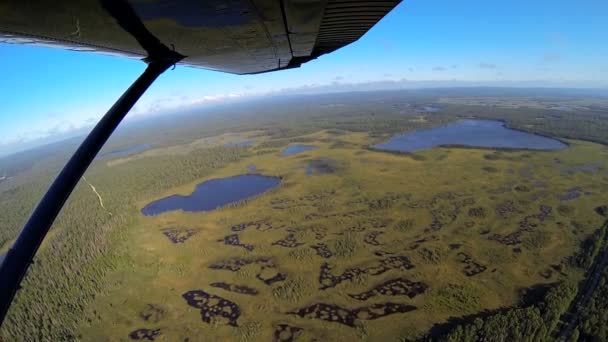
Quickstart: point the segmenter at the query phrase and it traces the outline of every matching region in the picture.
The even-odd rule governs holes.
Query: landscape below
[[[199,340],[201,336],[212,340],[258,341],[360,340],[381,341],[434,340],[517,340],[530,333],[542,340],[563,335],[573,314],[568,308],[594,273],[602,279],[588,306],[569,335],[603,339],[601,306],[608,308],[600,294],[608,292],[607,274],[597,266],[605,253],[608,177],[608,132],[595,130],[608,125],[608,102],[599,99],[438,96],[433,93],[383,92],[377,93],[326,95],[224,110],[201,119],[193,115],[172,126],[162,121],[137,135],[135,127],[118,133],[104,157],[97,159],[75,191],[44,244],[0,332],[1,340]],[[0,208],[4,213],[0,238],[3,252],[10,244],[25,217],[61,164],[61,159],[30,161],[25,153],[0,173],[8,176],[0,185]],[[491,145],[455,140],[453,127],[476,125],[514,135],[498,136],[490,132],[487,137],[507,144]],[[384,142],[411,142],[415,143],[400,151],[381,151]],[[70,146],[53,146],[57,154],[69,155]],[[423,134],[433,132],[431,141]]]

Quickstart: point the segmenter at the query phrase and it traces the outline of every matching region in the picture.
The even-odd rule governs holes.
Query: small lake
[[[139,145],[138,145],[122,149],[112,151],[105,153],[99,155],[96,159],[100,159],[116,157],[131,154],[149,149],[152,145],[150,144],[141,144]]]
[[[255,141],[253,140],[244,140],[246,141],[240,141],[227,143],[223,146],[229,147],[246,146],[252,145]]]
[[[145,206],[141,211],[143,215],[148,216],[158,215],[167,212],[178,210],[189,212],[211,211],[231,203],[237,202],[263,193],[277,186],[281,183],[281,179],[277,177],[266,176],[260,175],[246,174],[226,178],[214,179],[203,182],[197,185],[194,191],[189,196],[174,195],[152,202]]]
[[[430,105],[425,105],[427,106],[422,106],[422,107],[417,109],[416,111],[420,113],[432,113],[437,112],[441,109]]]
[[[403,135],[395,136],[383,143],[373,146],[373,148],[390,151],[407,152],[414,152],[433,148],[439,146],[454,145],[489,148],[524,149],[541,150],[558,150],[567,148],[566,144],[555,139],[511,129],[505,127],[503,122],[491,120],[463,120],[455,123],[436,128],[417,130]]]
[[[296,144],[298,145],[292,145],[288,147],[281,152],[281,156],[287,156],[314,149],[317,147],[313,146],[307,145],[302,145]]]

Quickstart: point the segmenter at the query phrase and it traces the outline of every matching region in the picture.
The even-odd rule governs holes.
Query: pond
[[[305,169],[305,175],[317,175],[330,174],[334,173],[338,171],[339,167],[338,163],[334,160],[329,158],[323,158],[309,161]]]
[[[281,179],[277,177],[249,174],[224,178],[208,180],[197,185],[195,189],[191,194],[186,196],[178,195],[173,195],[150,203],[144,207],[141,211],[143,215],[148,216],[158,215],[167,212],[178,210],[189,212],[212,211],[228,204],[233,203],[256,196],[276,187],[281,183]]]
[[[521,131],[506,128],[503,122],[491,120],[464,120],[437,128],[417,130],[403,135],[395,136],[383,143],[371,147],[382,150],[404,152],[414,152],[433,148],[433,147],[449,145],[491,148],[546,150],[558,150],[567,148],[566,144],[554,139]]]
[[[223,146],[230,147],[234,147],[247,146],[251,145],[256,141],[252,140],[247,140],[243,141],[239,141],[227,143]]]
[[[281,152],[281,156],[287,156],[295,154],[306,151],[311,150],[317,148],[314,146],[307,145],[303,145],[295,144],[297,145],[292,145],[288,147]]]
[[[137,145],[130,147],[126,148],[112,151],[100,154],[96,159],[100,159],[116,157],[131,154],[149,149],[152,145],[150,144],[139,144],[141,145]]]
[[[420,113],[432,113],[437,112],[441,109],[430,105],[426,105],[419,108],[416,111]]]

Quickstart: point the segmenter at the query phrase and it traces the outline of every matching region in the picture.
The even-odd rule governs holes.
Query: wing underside
[[[238,74],[258,73],[294,67],[356,41],[398,4],[400,0],[384,1],[326,0],[151,0],[70,0],[57,2],[39,1],[7,0],[0,3],[0,42],[49,46],[67,49],[119,55],[124,57],[145,58],[151,53],[145,42],[158,42],[184,56],[180,64]]]

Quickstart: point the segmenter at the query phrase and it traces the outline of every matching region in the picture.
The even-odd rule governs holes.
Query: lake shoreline
[[[436,148],[449,148],[472,149],[504,151],[530,151],[547,152],[563,150],[572,146],[569,142],[554,138],[546,135],[528,132],[523,130],[510,128],[504,120],[470,119],[464,119],[436,127],[416,130],[392,136],[383,142],[372,145],[368,145],[364,148],[373,151],[391,153],[400,155],[411,154]],[[471,143],[440,141],[443,140],[471,140]],[[486,141],[471,139],[471,137],[482,137],[486,136]],[[522,139],[522,142],[514,143],[508,139]],[[539,148],[522,146],[526,144],[531,145],[538,144]],[[536,140],[524,141],[524,137],[531,140],[533,136]],[[501,128],[494,134],[491,130]],[[508,134],[517,134],[510,138]],[[546,141],[536,139],[536,138],[548,139]],[[559,144],[552,148],[550,144]],[[499,146],[509,144],[514,146]],[[498,146],[491,146],[493,143]],[[442,133],[446,137],[441,137]],[[430,139],[431,143],[427,143]]]
[[[143,216],[157,216],[168,212],[179,211],[196,213],[201,212],[208,212],[249,200],[278,187],[282,184],[283,177],[272,176],[250,173],[247,173],[228,177],[215,178],[202,181],[197,184],[189,195],[174,194],[151,201],[139,210]],[[241,183],[254,180],[264,182],[264,183],[253,184]],[[218,192],[223,189],[225,193]],[[230,183],[236,181],[236,183]]]

